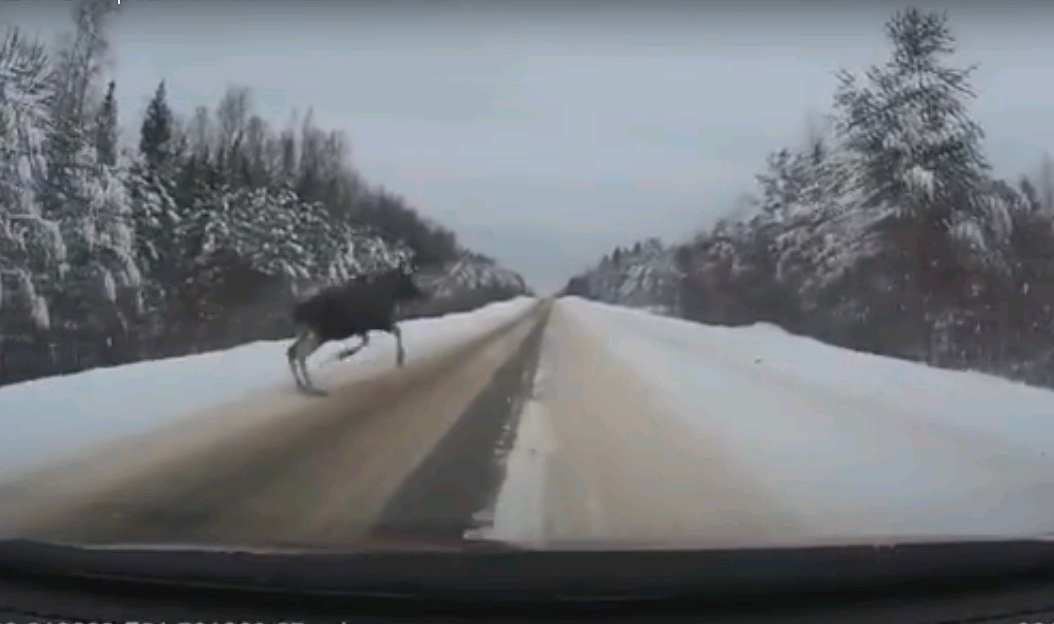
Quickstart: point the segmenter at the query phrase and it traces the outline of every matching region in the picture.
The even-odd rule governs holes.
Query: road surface
[[[8,535],[90,543],[181,543],[269,547],[356,548],[428,543],[458,545],[467,534],[544,548],[608,542],[613,546],[735,546],[820,543],[894,526],[906,513],[891,508],[892,519],[875,516],[875,509],[851,510],[825,524],[752,468],[720,436],[707,436],[664,409],[638,371],[612,354],[611,339],[567,304],[545,300],[521,317],[487,336],[444,352],[418,356],[404,369],[366,370],[321,398],[301,397],[284,388],[104,450],[0,485],[0,502]],[[901,422],[880,405],[869,410],[816,396],[800,397],[775,379],[731,361],[720,363],[724,372],[749,378],[758,392],[833,419],[868,418],[859,428],[865,445],[883,431],[910,435],[921,427],[942,441],[928,456],[963,468],[979,457],[1003,457],[1000,473],[1023,472],[1046,483],[1047,465],[1017,456],[991,441],[978,448],[961,446],[962,432],[933,428],[921,421]],[[1035,515],[1000,498],[1019,522]],[[877,449],[895,450],[904,443],[892,436]],[[993,482],[989,496],[1007,494]],[[498,511],[505,523],[492,521]]]
[[[9,535],[90,543],[152,543],[241,544],[249,546],[351,546],[421,529],[415,518],[436,517],[426,537],[460,539],[479,502],[498,486],[487,474],[494,469],[492,450],[520,392],[525,391],[550,303],[542,302],[525,317],[480,340],[449,352],[418,357],[404,367],[353,379],[323,398],[299,396],[285,388],[131,441],[124,440],[90,456],[37,472],[0,486],[0,503],[5,510],[4,523]],[[435,479],[456,470],[450,482]]]
[[[541,519],[540,542],[574,543],[601,538],[637,543],[702,540],[719,545],[809,533],[792,512],[774,501],[717,441],[704,439],[678,420],[655,409],[633,371],[605,352],[603,343],[558,304],[546,303],[499,335],[448,356],[351,382],[322,399],[289,396],[287,391],[201,417],[201,427],[186,427],[107,451],[96,458],[39,475],[0,490],[0,505],[21,511],[20,523],[28,536],[89,543],[170,542],[296,547],[334,547],[414,541],[455,542],[480,525],[479,516],[491,506],[504,476],[496,452],[509,445],[524,404],[533,396],[533,415],[542,409],[552,443],[545,455],[548,472],[542,495],[524,515]],[[534,388],[539,359],[543,359],[544,377]],[[42,504],[26,504],[27,493],[43,499]]]
[[[793,512],[776,501],[718,440],[705,438],[680,420],[658,408],[630,366],[609,355],[600,339],[558,304],[551,315],[544,341],[543,377],[536,390],[544,405],[540,411],[553,440],[543,492],[544,510],[540,534],[543,542],[572,542],[605,539],[638,544],[698,542],[721,546],[811,535]]]

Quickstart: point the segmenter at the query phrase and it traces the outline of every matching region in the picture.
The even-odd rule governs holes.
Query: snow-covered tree
[[[139,150],[147,166],[154,170],[162,170],[168,162],[171,155],[171,142],[173,138],[174,124],[173,113],[167,104],[165,82],[161,81],[158,86],[153,97],[148,105],[141,127],[140,134]]]
[[[148,314],[160,313],[164,307],[167,290],[166,282],[175,276],[184,253],[178,234],[178,229],[183,219],[183,212],[173,196],[173,181],[142,162],[136,162],[130,168],[125,179],[135,236],[133,253],[143,275],[143,298],[144,312]]]
[[[74,322],[88,321],[100,332],[126,326],[128,313],[122,312],[119,299],[131,300],[131,307],[138,307],[138,290],[141,278],[134,251],[134,227],[124,179],[112,149],[117,143],[117,118],[116,101],[111,95],[97,98],[99,77],[106,62],[107,43],[104,34],[106,20],[114,8],[99,0],[81,0],[73,5],[76,31],[60,48],[52,77],[55,93],[52,109],[53,124],[48,137],[48,176],[44,199],[45,215],[59,222],[67,247],[68,270],[61,293],[55,293],[55,300],[61,300],[62,315]]]
[[[187,216],[186,204],[179,204],[178,159],[181,154],[177,122],[167,102],[165,81],[161,81],[147,107],[140,129],[138,153],[133,156],[127,177],[127,184],[136,234],[134,252],[144,276],[144,305],[149,314],[156,315],[164,312],[170,287],[183,268],[186,251],[178,234],[180,225]],[[192,197],[195,188],[187,188],[183,197]]]
[[[894,49],[892,57],[886,64],[870,68],[863,86],[850,72],[842,72],[836,105],[840,112],[841,130],[849,147],[861,155],[862,174],[859,182],[867,186],[869,204],[895,204],[910,210],[925,210],[935,202],[957,202],[980,193],[989,166],[981,150],[982,130],[968,115],[966,99],[974,95],[968,80],[973,68],[962,69],[949,66],[945,59],[953,53],[953,39],[945,14],[924,12],[913,6],[895,14],[885,28]]]
[[[955,68],[948,63],[955,43],[945,14],[910,7],[895,14],[885,28],[894,50],[891,60],[868,71],[863,85],[849,72],[843,72],[835,101],[838,112],[839,128],[850,151],[856,156],[856,183],[868,209],[889,210],[895,220],[933,221],[937,230],[946,233],[963,261],[975,261],[992,269],[1001,267],[1001,249],[1009,241],[1010,207],[990,192],[989,165],[982,151],[983,130],[968,114],[968,99],[974,96],[969,80],[973,68]]]
[[[202,199],[190,218],[184,219],[178,230],[180,239],[196,263],[206,263],[212,255],[222,251],[232,251],[255,268],[267,274],[297,280],[343,281],[358,275],[388,268],[405,258],[409,252],[385,243],[377,237],[329,215],[320,205],[304,202],[291,189],[233,188]]]
[[[680,308],[679,285],[682,274],[675,259],[674,250],[666,247],[656,237],[635,243],[631,248],[617,247],[598,264],[569,283],[569,291],[600,301],[672,313]]]
[[[110,80],[106,94],[97,114],[95,125],[95,137],[96,159],[101,166],[116,167],[118,158],[118,114],[115,93],[116,83]]]
[[[66,258],[66,249],[58,223],[45,218],[37,193],[45,168],[45,138],[49,130],[49,112],[52,102],[49,59],[44,45],[26,36],[17,29],[8,29],[0,46],[0,313],[4,319],[27,315],[42,329],[50,325],[49,306],[40,289],[59,278]]]
[[[227,333],[232,321],[245,338],[281,335],[280,323],[268,323],[273,313],[285,320],[286,288],[266,289],[270,310],[259,315],[239,297],[211,296],[231,283],[300,282],[316,286],[413,262],[457,273],[463,286],[490,294],[523,291],[522,278],[478,257],[465,265],[454,233],[422,218],[400,197],[368,186],[350,163],[350,143],[342,132],[317,128],[309,114],[284,132],[276,132],[253,112],[249,87],[232,87],[216,106],[199,106],[187,120],[176,115],[166,101],[166,83],[160,82],[139,129],[138,152],[119,149],[117,85],[106,76],[110,60],[106,32],[110,16],[120,7],[111,0],[73,0],[73,31],[50,49],[11,30],[0,46],[0,309],[4,322],[32,315],[52,346],[78,332],[80,340],[94,334],[102,343],[121,342],[120,354],[144,357],[138,337],[171,338],[163,351],[178,352],[207,340],[208,332]],[[200,313],[201,302],[226,309],[241,320]]]

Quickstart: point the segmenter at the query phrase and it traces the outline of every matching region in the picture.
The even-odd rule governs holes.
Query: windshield
[[[105,545],[400,550],[463,549],[492,542],[525,549],[732,548],[973,540],[1046,535],[1054,517],[1054,310],[1054,167],[1046,85],[1054,84],[1047,7],[956,5],[949,11],[879,4],[692,6],[688,4],[359,3],[25,0],[0,7],[0,508],[0,537]]]

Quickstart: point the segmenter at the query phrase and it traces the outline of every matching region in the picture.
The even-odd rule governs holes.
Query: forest
[[[412,311],[417,316],[464,310],[526,291],[523,279],[486,257],[462,248],[453,232],[423,218],[399,196],[367,183],[351,164],[350,142],[344,132],[319,128],[309,110],[277,129],[255,112],[251,87],[232,84],[214,106],[201,105],[191,111],[173,111],[166,98],[166,84],[161,82],[142,116],[137,136],[121,136],[116,83],[105,72],[113,53],[105,36],[119,5],[103,0],[72,1],[70,31],[56,43],[45,43],[8,24],[0,45],[0,383],[146,359],[175,356],[290,335],[289,305],[314,288],[398,265],[411,266],[446,295]]]
[[[887,61],[859,75],[842,70],[826,125],[801,146],[773,152],[758,177],[752,211],[745,217],[724,219],[685,242],[666,245],[656,240],[614,250],[592,269],[572,279],[563,292],[609,302],[656,307],[669,314],[709,324],[738,325],[766,322],[834,345],[956,369],[979,370],[1054,388],[1054,164],[1045,156],[1037,178],[997,179],[983,149],[984,131],[969,115],[972,67],[957,67],[950,61],[956,44],[947,13],[909,7],[894,14],[884,27],[891,50]]]

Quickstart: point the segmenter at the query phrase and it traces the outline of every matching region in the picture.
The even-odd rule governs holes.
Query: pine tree
[[[168,163],[170,142],[173,137],[173,115],[166,101],[166,92],[165,83],[162,79],[149,104],[141,127],[139,149],[147,164],[152,170],[160,170]]]
[[[948,65],[954,42],[946,13],[926,12],[910,7],[895,14],[885,28],[893,47],[892,58],[884,65],[872,67],[866,74],[866,84],[858,84],[853,75],[843,71],[835,100],[838,127],[855,162],[851,185],[859,194],[863,207],[888,212],[893,219],[887,222],[903,243],[910,240],[918,248],[903,250],[922,263],[922,257],[946,242],[962,259],[992,267],[1002,266],[1001,249],[1008,241],[1011,209],[992,189],[988,175],[990,167],[982,151],[983,129],[967,115],[967,100],[974,96],[969,80],[974,67],[958,68]],[[942,240],[926,240],[931,235]]]
[[[785,212],[800,196],[801,181],[797,179],[792,169],[792,157],[789,149],[783,149],[767,157],[768,172],[757,176],[758,181],[762,188],[762,209],[764,213],[772,218],[782,218]]]
[[[908,209],[924,211],[935,203],[954,202],[980,195],[989,166],[981,150],[982,128],[967,116],[966,98],[974,96],[969,80],[973,67],[962,69],[948,66],[946,60],[953,52],[954,41],[945,13],[924,13],[913,6],[895,14],[886,27],[886,33],[894,47],[892,59],[882,66],[874,66],[866,73],[866,86],[857,85],[856,76],[842,71],[835,103],[840,114],[840,129],[847,140],[847,146],[860,155],[863,174],[860,183],[866,186],[869,205],[896,204]]]
[[[115,96],[115,82],[111,80],[108,86],[107,92],[96,119],[96,135],[95,144],[98,162],[102,165],[112,167],[117,165],[118,122],[117,107]]]
[[[136,231],[135,254],[146,276],[144,299],[145,311],[150,314],[162,314],[171,289],[184,268],[185,242],[179,236],[179,229],[186,216],[186,207],[192,203],[194,189],[188,184],[184,190],[176,177],[178,154],[176,147],[174,116],[167,102],[166,85],[162,79],[148,105],[140,129],[139,158],[131,169],[128,185]],[[189,179],[196,180],[193,162],[187,162],[183,168],[191,170]]]

